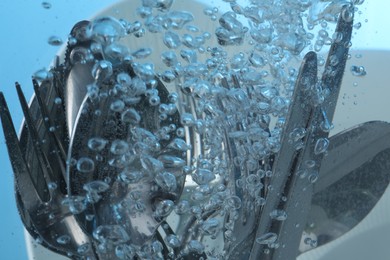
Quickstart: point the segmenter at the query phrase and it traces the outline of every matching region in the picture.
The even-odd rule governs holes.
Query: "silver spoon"
[[[184,140],[178,137],[175,131],[169,132],[169,128],[180,127],[180,120],[178,111],[171,111],[165,119],[159,118],[159,106],[153,103],[155,98],[160,99],[161,104],[173,104],[169,99],[169,93],[161,82],[157,80],[157,85],[153,91],[139,90],[134,90],[136,84],[143,84],[133,72],[131,65],[122,63],[114,66],[112,76],[106,80],[100,83],[99,97],[85,96],[78,113],[72,133],[68,158],[78,160],[75,164],[68,164],[67,175],[68,188],[70,196],[82,196],[87,202],[86,210],[77,215],[80,224],[108,253],[120,244],[129,243],[135,246],[141,246],[152,239],[161,223],[171,212],[183,189],[185,176],[181,170],[187,164],[184,158],[189,147]],[[136,91],[132,94],[113,90],[113,83],[119,74],[125,72],[134,80],[131,86],[126,91]],[[79,77],[85,74],[77,72],[87,68],[82,66],[73,67],[71,74],[78,74],[78,81],[82,82]],[[90,81],[90,76],[86,76],[84,82]],[[162,131],[168,131],[164,136],[160,136]],[[158,96],[152,93],[158,91]],[[158,138],[155,133],[160,133]],[[117,108],[123,105],[123,109]]]

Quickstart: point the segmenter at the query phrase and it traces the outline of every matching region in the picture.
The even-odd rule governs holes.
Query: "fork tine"
[[[25,120],[30,137],[33,144],[33,150],[38,160],[38,164],[43,174],[43,178],[46,180],[46,184],[52,182],[60,185],[58,177],[53,175],[57,172],[52,169],[49,161],[47,157],[40,144],[40,140],[37,129],[33,121],[27,102],[21,89],[21,87],[17,82],[15,85],[21,106],[24,114]],[[39,175],[39,172],[36,174]]]
[[[6,140],[6,144],[10,160],[14,173],[15,180],[17,189],[24,191],[19,193],[21,198],[25,203],[26,209],[35,204],[36,201],[42,201],[44,198],[43,194],[45,190],[42,190],[42,194],[38,194],[36,187],[40,184],[33,182],[31,173],[27,164],[24,158],[16,132],[13,123],[6,101],[2,92],[0,92],[0,116],[3,128],[4,135]]]
[[[353,14],[353,6],[345,5],[342,10],[338,22],[335,33],[337,35],[342,35],[341,39],[334,41],[330,48],[327,60],[325,66],[324,73],[321,80],[323,87],[329,88],[330,92],[330,96],[326,98],[323,108],[328,121],[332,122],[335,109],[342,81],[348,55],[353,27],[353,16],[348,21],[345,17],[345,12],[350,12]]]
[[[310,169],[312,175],[318,177],[324,153],[315,154],[315,149],[316,141],[322,138],[328,138],[329,133],[328,129],[322,129],[321,124],[325,121],[332,122],[339,93],[348,54],[352,31],[353,21],[353,6],[345,5],[342,9],[338,21],[336,29],[336,34],[342,34],[341,40],[335,40],[330,49],[324,73],[322,77],[322,87],[327,87],[330,91],[330,95],[326,97],[323,103],[315,108],[311,117],[309,124],[308,133],[306,137],[307,142],[302,151],[301,159],[295,169],[284,192],[288,199],[286,203],[282,204],[283,208],[289,215],[287,219],[280,224],[278,231],[280,237],[278,242],[285,247],[274,251],[273,258],[280,259],[295,258],[299,252],[298,248],[311,206],[311,200],[313,193],[313,184],[309,182],[307,178],[303,179],[296,175],[296,171],[307,169],[303,162],[310,160],[315,161],[315,166]]]
[[[55,132],[50,131],[50,126],[54,125],[51,118],[48,110],[46,105],[44,103],[41,96],[41,91],[39,87],[38,83],[34,78],[33,80],[33,85],[35,94],[42,116],[45,120],[44,121],[46,128],[49,134],[50,140],[51,143],[55,143],[58,149],[59,153],[59,155],[63,161],[66,161],[67,155],[64,147],[58,136]]]
[[[306,128],[313,112],[313,107],[307,97],[306,93],[310,87],[316,83],[317,79],[317,56],[315,52],[310,52],[305,55],[301,66],[292,98],[293,101],[290,108],[281,142],[281,149],[275,160],[274,167],[273,165],[274,178],[272,178],[270,183],[275,191],[282,191],[280,192],[274,192],[266,197],[266,203],[263,209],[260,213],[262,217],[257,217],[258,225],[256,232],[256,238],[270,231],[274,224],[271,218],[269,218],[271,212],[278,208],[282,196],[284,195],[283,190],[288,184],[289,179],[293,173],[294,168],[302,155],[302,151],[297,151],[293,145],[289,143],[289,134],[296,128]],[[250,260],[261,259],[264,259],[259,256],[262,254],[262,245],[255,242],[252,245]],[[265,260],[267,256],[263,256]]]

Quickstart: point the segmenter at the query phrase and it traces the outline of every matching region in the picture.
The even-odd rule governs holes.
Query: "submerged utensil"
[[[342,9],[338,21],[335,33],[343,36],[334,41],[330,49],[320,84],[320,89],[327,89],[329,94],[322,103],[314,106],[310,98],[309,88],[316,86],[317,70],[317,64],[316,54],[312,52],[306,55],[307,61],[303,63],[300,75],[295,88],[292,106],[286,120],[286,124],[281,142],[282,146],[273,166],[273,177],[270,183],[272,190],[268,193],[265,206],[258,217],[258,225],[256,233],[257,238],[261,237],[268,233],[277,236],[279,247],[269,249],[267,244],[254,242],[249,259],[288,259],[297,255],[301,236],[307,220],[307,215],[310,210],[311,200],[313,193],[313,183],[317,180],[323,157],[329,142],[328,136],[339,93],[348,53],[352,30],[353,20],[353,6],[346,5]],[[294,129],[304,129],[306,133],[302,139],[302,149],[297,150],[291,142],[291,134]],[[303,171],[309,171],[310,179],[302,178],[298,175]],[[318,144],[325,148],[318,149]],[[282,220],[278,215],[285,215]],[[283,201],[282,197],[288,198]],[[303,68],[308,65],[308,69]]]
[[[132,244],[141,246],[154,237],[160,224],[173,209],[173,205],[179,198],[184,186],[184,176],[181,169],[186,163],[184,155],[188,149],[187,144],[173,132],[160,143],[154,133],[163,128],[169,129],[169,125],[181,126],[178,112],[173,112],[164,121],[159,118],[158,106],[153,105],[153,96],[149,96],[142,92],[136,93],[131,101],[120,92],[116,94],[109,94],[112,86],[108,85],[100,87],[98,100],[87,95],[81,105],[70,144],[69,158],[79,161],[68,167],[68,189],[71,196],[85,196],[90,206],[77,216],[82,226],[91,236],[98,237],[94,232],[100,225],[102,229],[117,226],[123,228],[124,239]],[[159,80],[156,89],[161,103],[169,103],[169,93]],[[133,80],[137,80],[131,67],[122,64],[114,68],[113,78],[122,73],[129,73]],[[135,102],[122,109],[116,110],[113,106],[128,102]],[[97,238],[100,242],[104,243],[103,239]]]
[[[262,179],[259,184],[266,199],[265,203],[252,210],[243,203],[249,201],[249,192],[235,187],[242,177],[252,176],[250,170],[243,171],[238,164],[233,164],[234,159],[243,154],[236,136],[248,129],[242,124],[225,124],[232,129],[225,129],[224,136],[218,143],[228,154],[220,160],[229,162],[234,168],[226,179],[220,178],[216,181],[223,185],[211,187],[217,191],[209,200],[209,204],[196,205],[190,209],[196,214],[186,218],[172,211],[178,199],[201,189],[204,194],[213,190],[206,185],[214,176],[206,165],[197,169],[192,168],[194,158],[199,158],[198,165],[203,166],[201,159],[215,152],[203,142],[201,131],[197,132],[186,126],[180,135],[175,130],[194,121],[201,121],[207,113],[216,117],[224,109],[229,109],[225,102],[235,102],[245,105],[245,93],[240,92],[239,80],[233,76],[228,84],[226,78],[222,78],[218,91],[229,94],[220,99],[215,98],[216,107],[208,107],[202,113],[197,111],[198,105],[192,96],[180,97],[181,106],[175,107],[175,97],[170,95],[164,85],[155,76],[140,73],[140,65],[125,59],[121,60],[113,54],[108,63],[104,58],[105,53],[98,50],[92,54],[90,48],[92,41],[78,37],[77,30],[89,29],[89,23],[85,21],[75,26],[70,35],[79,39],[76,45],[68,46],[64,67],[57,66],[53,71],[59,74],[54,80],[41,85],[41,91],[29,109],[25,106],[24,110],[33,112],[33,119],[48,125],[37,138],[27,138],[27,164],[35,162],[30,153],[35,156],[43,153],[36,151],[40,138],[48,139],[49,147],[44,155],[52,151],[56,159],[48,163],[55,169],[56,181],[66,179],[57,183],[65,197],[58,196],[57,203],[67,208],[75,227],[68,227],[67,232],[79,231],[90,240],[90,248],[102,259],[115,258],[120,250],[130,259],[136,256],[140,258],[160,257],[208,258],[197,240],[207,244],[220,243],[230,259],[246,257],[253,259],[287,259],[298,254],[299,242],[310,206],[313,189],[327,183],[335,182],[337,178],[321,181],[321,164],[327,161],[322,157],[328,142],[327,137],[345,65],[352,26],[351,7],[344,7],[340,16],[336,33],[344,36],[336,39],[331,48],[320,89],[329,89],[330,94],[322,104],[313,105],[309,97],[314,97],[312,91],[317,82],[317,60],[315,52],[308,52],[302,64],[282,137],[282,147],[279,153],[258,163],[273,175]],[[316,164],[310,168],[312,184],[298,174],[309,161]],[[48,200],[50,192],[41,180],[35,191],[42,192],[41,196]],[[31,221],[30,231],[35,238],[44,227]],[[51,237],[45,245],[64,254],[65,247],[57,246]],[[43,115],[36,113],[36,105],[41,95],[49,105],[39,105]],[[9,148],[11,160],[18,161],[23,153],[12,151],[12,144]],[[296,129],[303,129],[307,134],[295,139],[290,135]],[[19,203],[26,213],[31,209],[23,204],[27,199],[21,191]],[[10,118],[3,108],[1,116],[9,130]],[[229,239],[228,233],[214,232],[220,226],[233,233]],[[258,121],[261,125],[262,134],[267,134],[267,122]],[[17,137],[6,137],[8,143],[17,144]],[[178,235],[181,239],[166,241],[169,235]],[[44,156],[38,160],[40,166],[48,164]],[[267,243],[257,238],[271,234]],[[186,112],[194,116],[191,120],[181,116]],[[192,176],[192,185],[188,178],[185,190],[185,175]],[[316,148],[318,140],[322,141],[323,149]],[[30,134],[34,133],[32,123],[28,123]],[[223,210],[232,212],[221,218]],[[50,232],[64,232],[55,227]],[[14,168],[16,176],[22,168]],[[331,155],[333,150],[330,145],[327,151]],[[55,101],[55,97],[61,97],[60,103]],[[53,109],[54,104],[60,105],[58,109]],[[56,118],[56,123],[46,123]],[[39,173],[38,177],[49,175]],[[278,237],[279,249],[275,242]],[[0,105],[5,108],[5,100]]]
[[[7,142],[6,142],[15,175],[15,184],[17,192],[17,198],[18,206],[23,221],[31,235],[36,238],[38,242],[41,240],[43,245],[59,253],[67,256],[71,256],[76,259],[87,256],[95,260],[95,253],[91,250],[90,239],[79,227],[74,217],[69,208],[62,203],[66,195],[64,192],[64,184],[60,165],[63,161],[57,160],[60,155],[58,150],[62,148],[56,146],[53,136],[42,120],[32,121],[32,114],[39,113],[47,109],[35,102],[33,107],[29,109],[20,87],[17,83],[16,85],[18,95],[25,117],[25,123],[19,140],[14,129],[13,124],[6,102],[2,93],[0,96],[0,110],[2,123]],[[52,142],[43,143],[41,140],[46,138],[52,140]],[[59,111],[54,109],[50,113],[55,113]],[[40,95],[39,91],[36,95]]]
[[[305,230],[306,233],[312,236],[311,240],[315,242],[316,246],[320,246],[334,240],[350,230],[369,214],[381,197],[388,186],[390,179],[390,167],[389,163],[390,155],[390,126],[389,122],[373,121],[361,124],[337,134],[331,137],[327,154],[324,158],[322,163],[318,180],[314,184],[314,193],[312,201],[312,207]],[[308,249],[314,248],[309,244]]]

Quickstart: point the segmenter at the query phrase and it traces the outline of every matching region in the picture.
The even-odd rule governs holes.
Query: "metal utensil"
[[[312,201],[312,207],[305,230],[306,233],[316,237],[312,239],[320,246],[337,238],[350,230],[369,214],[376,204],[388,186],[390,179],[390,171],[389,167],[390,149],[389,137],[390,133],[390,126],[389,122],[373,121],[361,124],[337,134],[331,137],[328,151],[322,163],[318,180],[314,185],[314,193]]]
[[[254,242],[252,248],[250,259],[287,259],[297,255],[301,236],[306,223],[306,219],[310,208],[313,191],[313,185],[305,179],[299,177],[299,171],[309,170],[313,184],[318,177],[320,167],[325,151],[317,152],[316,144],[319,140],[327,142],[329,131],[328,124],[332,121],[346,63],[352,31],[353,13],[353,6],[343,6],[336,29],[336,34],[342,35],[339,40],[334,41],[330,49],[321,82],[320,87],[329,89],[329,95],[325,98],[323,103],[314,107],[307,97],[307,89],[315,85],[317,76],[316,67],[316,53],[308,53],[309,61],[309,69],[301,71],[304,77],[298,78],[291,109],[286,120],[286,127],[281,141],[282,145],[280,152],[276,157],[273,172],[274,176],[271,180],[273,191],[268,194],[266,204],[260,215],[256,233],[256,237],[260,237],[269,232],[277,234],[280,247],[267,250],[265,245]],[[290,134],[294,128],[304,128],[307,133],[303,139],[303,146],[302,150],[291,149]],[[280,210],[288,214],[287,218],[281,221],[271,216],[274,210]],[[284,195],[288,201],[281,200]],[[308,163],[315,164],[308,167]],[[303,79],[308,78],[308,83]]]
[[[1,119],[7,142],[6,141],[15,176],[15,183],[17,190],[18,205],[28,231],[32,236],[43,240],[42,244],[66,256],[72,256],[75,258],[87,256],[95,260],[95,253],[91,250],[80,251],[81,247],[87,247],[91,249],[90,244],[90,240],[79,227],[73,215],[69,210],[69,208],[61,203],[67,194],[63,194],[64,186],[60,163],[57,159],[53,160],[53,157],[59,156],[58,151],[59,147],[56,147],[50,129],[46,127],[42,120],[33,121],[33,115],[43,112],[47,108],[42,108],[38,101],[29,109],[20,87],[17,83],[16,85],[19,98],[25,117],[25,123],[21,135],[20,141],[17,137],[9,111],[2,92],[0,96],[0,105]],[[51,142],[41,143],[45,137],[53,141]],[[59,110],[53,109],[52,114]],[[37,93],[39,99],[40,92]]]
[[[180,121],[178,112],[173,113],[165,120],[161,121],[158,117],[158,106],[151,106],[148,96],[139,96],[139,102],[135,105],[130,105],[126,111],[116,112],[110,108],[114,102],[122,102],[121,95],[102,95],[98,101],[86,96],[80,108],[70,146],[69,158],[81,160],[88,158],[94,160],[94,171],[84,173],[77,169],[77,165],[70,166],[67,171],[69,193],[73,196],[92,196],[91,192],[84,187],[94,181],[105,181],[110,187],[100,195],[101,199],[97,201],[90,201],[92,205],[84,212],[77,216],[82,226],[92,237],[96,227],[121,226],[127,233],[132,244],[141,246],[155,235],[158,228],[169,212],[159,215],[155,212],[161,203],[169,203],[177,201],[182,191],[184,184],[184,177],[180,168],[186,164],[183,155],[188,149],[184,147],[176,147],[179,143],[184,144],[175,134],[171,134],[170,138],[161,142],[161,148],[156,142],[156,138],[152,133],[163,127],[167,127],[172,124],[180,126]],[[103,138],[107,143],[105,148],[99,151],[94,151],[88,143],[95,138]],[[155,89],[159,92],[160,103],[169,103],[168,92],[160,81]],[[158,185],[161,171],[169,177],[174,177],[172,187],[168,186]],[[114,69],[114,79],[118,73],[126,72],[135,77],[130,66],[121,65]],[[142,113],[138,119],[134,118],[132,122],[126,121],[122,113],[131,113],[136,110]],[[126,140],[126,150],[119,152],[112,151],[119,142]],[[111,86],[107,85],[100,88],[101,94],[110,91]],[[139,179],[130,180],[132,174],[140,174]],[[139,210],[133,207],[129,203],[138,203]],[[88,216],[94,216],[93,220],[88,220]],[[155,158],[160,158],[158,162]]]
[[[159,118],[158,107],[150,99],[154,91],[132,96],[135,99],[125,99],[121,94],[122,89],[115,87],[118,76],[122,73],[128,74],[133,81],[137,76],[131,63],[113,61],[112,74],[103,81],[90,75],[94,65],[103,59],[104,54],[94,54],[95,63],[90,60],[84,63],[71,62],[69,55],[77,48],[82,53],[87,53],[91,42],[80,40],[76,46],[69,46],[64,69],[61,73],[61,87],[56,87],[55,82],[47,83],[58,91],[52,95],[42,95],[53,104],[55,96],[63,97],[66,107],[53,111],[51,105],[43,115],[34,115],[33,118],[43,122],[58,117],[68,124],[51,130],[52,122],[47,125],[45,132],[28,143],[29,151],[34,149],[34,154],[41,154],[35,145],[40,138],[47,137],[55,149],[56,160],[51,163],[59,169],[54,180],[66,179],[67,184],[60,183],[63,194],[67,194],[65,204],[74,208],[71,213],[77,230],[83,230],[90,240],[96,242],[94,248],[101,258],[112,258],[117,246],[128,242],[136,246],[138,257],[146,257],[141,253],[143,244],[149,246],[155,236],[163,247],[163,256],[168,257],[169,251],[162,235],[174,234],[176,228],[171,228],[169,219],[173,206],[182,194],[184,183],[183,173],[177,168],[190,164],[191,158],[204,154],[200,134],[188,132],[185,141],[170,130],[170,124],[180,126],[179,113],[175,110],[165,118]],[[298,170],[309,161],[314,161],[315,165],[309,169],[313,173],[311,180],[320,183],[321,177],[317,174],[320,169],[323,153],[313,153],[317,140],[326,140],[344,69],[352,25],[349,7],[344,7],[335,33],[342,34],[341,40],[336,39],[331,48],[322,81],[322,88],[328,88],[331,94],[322,104],[313,105],[306,96],[312,96],[313,87],[317,81],[317,59],[315,53],[309,52],[305,57],[301,67],[282,141],[282,147],[273,164],[270,157],[273,173],[262,185],[272,187],[264,192],[267,197],[266,205],[251,212],[243,207],[239,211],[240,220],[236,221],[233,231],[236,241],[232,243],[225,241],[231,258],[242,257],[241,251],[245,251],[253,260],[260,257],[276,259],[298,254],[297,244],[307,217],[300,218],[295,206],[299,204],[304,213],[309,211],[312,191],[311,185],[297,177]],[[214,217],[216,211],[209,210],[198,219],[194,217],[178,221],[184,226],[178,228],[183,236],[181,249],[192,238],[202,238],[201,234],[195,232],[190,235],[186,229]],[[277,234],[282,247],[265,250],[265,246],[254,243],[255,238],[269,231]],[[164,85],[154,77],[153,81],[161,103],[170,103],[169,94]],[[236,168],[227,184],[243,202],[247,194],[233,188],[236,182],[243,173]],[[296,140],[303,148],[298,151],[291,143],[290,133],[297,128],[306,129],[307,135]],[[237,156],[235,145],[226,132],[226,139],[222,141],[232,158]],[[282,223],[269,217],[276,208],[288,213],[288,218]],[[196,105],[191,99],[183,100],[186,105],[184,112],[194,112]],[[159,129],[166,129],[168,136],[159,135],[160,145],[153,144]],[[97,80],[100,86],[97,93],[88,93],[88,85],[94,85]],[[46,246],[62,252],[63,248],[53,245],[51,240]],[[43,182],[38,182],[42,187],[38,190],[48,199]],[[40,165],[48,165],[44,155],[40,157]],[[4,123],[11,117],[3,111]],[[94,147],[93,141],[100,141],[101,148]],[[165,182],[175,177],[175,186]],[[238,82],[233,78],[233,88],[239,88]],[[27,123],[30,132],[34,133],[32,123]],[[16,143],[17,138],[7,137],[10,142]],[[122,149],[116,152],[115,145],[122,145]],[[224,78],[221,83],[227,90],[230,84],[224,84]],[[68,145],[66,138],[70,139],[68,155],[66,153]],[[125,110],[129,118],[123,119]],[[189,258],[200,256],[188,254]],[[58,203],[63,204],[64,200],[58,199]],[[38,105],[44,111],[46,106]],[[189,144],[194,145],[193,149],[189,149]],[[30,231],[40,230],[34,227]],[[25,200],[22,196],[20,205]],[[287,202],[281,197],[288,197]],[[242,126],[236,126],[240,131]],[[165,172],[170,174],[158,175]]]

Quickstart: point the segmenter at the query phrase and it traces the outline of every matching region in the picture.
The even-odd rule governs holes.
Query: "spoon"
[[[173,130],[181,126],[178,112],[174,109],[166,114],[166,118],[159,118],[160,111],[155,99],[159,99],[161,104],[167,104],[174,108],[174,104],[169,100],[170,96],[163,83],[156,79],[156,87],[152,90],[147,91],[139,77],[135,75],[131,65],[121,63],[113,67],[113,75],[106,80],[100,83],[99,95],[92,97],[90,93],[85,97],[80,107],[75,123],[70,142],[69,160],[75,162],[69,164],[67,169],[68,189],[71,196],[83,198],[86,203],[86,209],[77,215],[79,222],[84,229],[109,251],[119,244],[129,243],[139,247],[152,239],[161,223],[173,209],[174,204],[179,198],[184,186],[184,176],[181,169],[187,164],[184,158],[189,147]],[[124,89],[117,91],[112,88],[114,79],[124,75],[125,72],[131,79],[132,85],[125,91]]]

